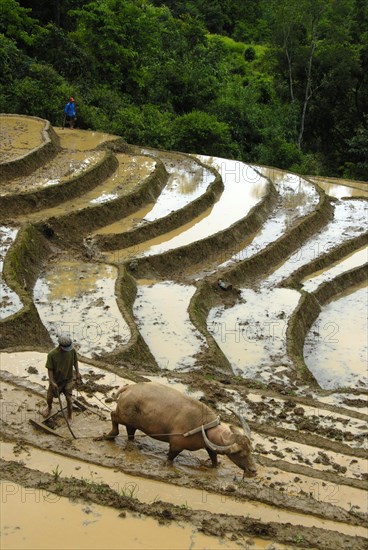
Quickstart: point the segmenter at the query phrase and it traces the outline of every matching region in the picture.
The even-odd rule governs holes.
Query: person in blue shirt
[[[65,116],[65,120],[69,123],[69,127],[73,130],[75,122],[76,116],[75,105],[74,100],[71,96],[69,100],[64,109]]]

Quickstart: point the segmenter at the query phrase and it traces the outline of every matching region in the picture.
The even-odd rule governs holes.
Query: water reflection
[[[314,273],[313,275],[307,277],[302,281],[304,289],[309,292],[313,292],[320,285],[325,282],[333,279],[339,275],[347,271],[365,264],[368,260],[368,246],[362,249],[354,252],[348,255],[348,256],[324,269]]]
[[[156,245],[150,242],[144,243],[145,250],[140,252],[139,256],[147,256],[164,253],[166,251],[180,247],[205,238],[218,232],[226,229],[247,215],[251,208],[256,205],[266,192],[267,185],[265,180],[255,172],[253,168],[239,161],[199,156],[201,160],[216,168],[222,176],[224,184],[224,190],[218,202],[208,211],[208,215],[186,230],[172,238],[167,239]]]
[[[368,291],[366,287],[347,294],[325,306],[316,322],[312,326],[305,341],[304,354],[305,362],[322,388],[327,389],[332,389],[344,387],[368,389],[367,365],[368,361],[367,340],[368,328],[367,319]]]
[[[188,313],[189,302],[196,289],[194,286],[177,284],[172,282],[166,282],[151,284],[144,281],[138,281],[138,289],[133,312],[140,331],[155,358],[158,365],[162,368],[171,370],[176,369],[183,370],[196,364],[194,356],[200,351],[201,345],[205,345],[205,339],[193,326]]]
[[[286,340],[286,333],[288,320],[299,300],[299,293],[289,289],[280,289],[255,291],[250,289],[242,289],[239,303],[229,309],[224,306],[212,308],[209,313],[206,326],[230,362],[235,374],[265,382],[276,379],[280,382],[288,383],[288,370],[292,367],[287,355]]]
[[[13,243],[18,232],[18,229],[6,227],[7,226],[0,226],[0,319],[4,319],[20,310],[23,306],[23,305],[19,297],[6,283],[3,276],[3,267],[6,254]]]
[[[42,321],[48,329],[56,345],[58,333],[65,332],[70,333],[76,342],[76,347],[81,354],[87,357],[92,357],[113,351],[117,346],[128,343],[130,336],[130,330],[119,309],[116,302],[114,289],[117,272],[113,266],[99,264],[95,265],[76,261],[60,261],[56,264],[49,264],[37,281],[34,290],[34,301]]]
[[[204,193],[213,181],[215,177],[212,172],[206,168],[201,166],[196,160],[184,155],[172,155],[161,152],[150,151],[143,149],[142,152],[150,155],[157,156],[164,164],[169,177],[166,185],[155,202],[145,206],[131,215],[124,218],[97,231],[96,234],[109,234],[120,233],[134,229],[148,222],[152,222],[180,209],[192,202]]]

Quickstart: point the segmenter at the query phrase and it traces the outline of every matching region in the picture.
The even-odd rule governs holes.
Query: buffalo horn
[[[208,448],[216,452],[225,452],[229,450],[232,446],[232,444],[224,446],[217,445],[211,442],[208,438],[205,432],[203,425],[202,426],[202,433],[204,440],[205,443]]]
[[[250,439],[251,439],[251,431],[249,426],[245,420],[241,415],[237,413],[233,410],[229,408],[227,409],[232,412],[239,420],[240,421],[244,432],[246,436]]]

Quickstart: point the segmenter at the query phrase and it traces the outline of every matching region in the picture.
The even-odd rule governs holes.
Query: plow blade
[[[38,429],[39,429],[45,432],[61,438],[66,439],[65,436],[62,435],[58,433],[54,430],[50,428],[46,425],[43,423],[38,422],[32,419],[29,419],[30,424],[31,424]]]

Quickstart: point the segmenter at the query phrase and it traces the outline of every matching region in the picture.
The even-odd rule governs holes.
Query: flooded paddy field
[[[141,149],[124,144],[114,136],[79,130],[55,129],[60,148],[54,158],[36,168],[24,166],[25,158],[42,140],[43,121],[5,116],[7,133],[2,135],[8,153],[3,162],[23,156],[22,172],[0,185],[0,193],[11,197],[45,185],[57,191],[66,177],[84,174],[83,160],[103,157],[105,147],[114,158],[114,168],[71,198],[60,193],[48,208],[37,202],[11,223],[8,213],[0,214],[0,295],[1,523],[2,549],[57,548],[61,537],[64,548],[191,549],[364,549],[368,539],[368,458],[367,299],[366,276],[367,184],[318,179],[228,160]],[[135,441],[128,441],[124,426],[113,440],[102,439],[111,428],[110,412],[115,409],[117,389],[143,381],[159,383],[210,407],[224,425],[240,426],[239,414],[250,426],[257,477],[248,477],[223,453],[217,468],[212,468],[205,448],[180,453],[171,464],[167,463],[168,444],[136,431]],[[82,382],[74,387],[74,417],[70,432],[56,398],[50,419],[42,417],[48,383],[46,357],[63,331],[71,335],[78,354]],[[219,178],[223,184],[198,208],[194,206]],[[116,199],[125,215],[108,216],[106,208],[116,208]],[[126,235],[139,234],[135,244],[121,247]],[[157,165],[164,167],[166,180],[154,181]],[[78,162],[69,169],[65,161],[68,157]],[[162,422],[168,413],[156,412]],[[58,220],[72,220],[68,228]]]
[[[8,186],[4,186],[1,192],[1,196],[10,195],[17,192],[22,193],[33,190],[60,184],[62,180],[66,180],[76,176],[79,173],[81,173],[100,160],[103,156],[102,152],[93,152],[89,154],[85,152],[79,152],[62,151],[59,155],[29,175],[12,179]]]
[[[30,117],[20,117],[14,118],[6,116],[2,116],[1,123],[1,138],[0,163],[15,159],[41,145],[43,140],[42,135],[42,131],[45,125],[43,120]]]
[[[6,283],[3,272],[4,259],[9,249],[15,240],[18,230],[14,228],[5,226],[0,226],[0,302],[1,310],[0,319],[4,319],[8,316],[15,313],[21,309],[22,303],[19,297]]]
[[[127,231],[138,228],[150,222],[155,221],[181,209],[192,202],[203,194],[214,179],[214,175],[206,168],[190,157],[167,152],[155,152],[155,150],[150,150],[142,149],[142,154],[148,154],[150,159],[156,156],[164,165],[169,177],[166,185],[155,202],[146,205],[141,209],[136,212],[100,229],[97,234],[102,235],[120,234]]]

